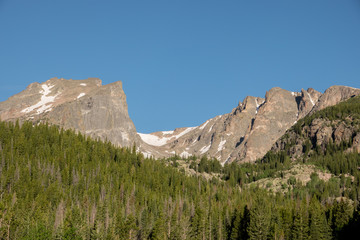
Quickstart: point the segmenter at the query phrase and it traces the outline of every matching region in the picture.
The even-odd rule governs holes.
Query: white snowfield
[[[193,155],[191,155],[191,154],[186,151],[183,151],[180,155],[180,157],[186,158]]]
[[[256,115],[258,112],[258,110],[260,106],[258,103],[257,99],[255,97],[256,109]]]
[[[163,131],[161,132],[165,135],[173,134],[174,131]]]
[[[86,83],[82,83],[79,85],[83,86],[87,86],[87,84]]]
[[[207,152],[207,150],[208,152],[211,146],[211,143],[210,145],[202,147],[200,150],[200,153],[203,154]]]
[[[214,124],[209,128],[208,132],[210,133],[211,132],[214,125]]]
[[[312,98],[311,99],[311,95],[307,92],[307,96],[308,95],[311,102],[314,107],[315,104]]]
[[[82,97],[85,96],[85,93],[81,93],[77,96],[77,100],[78,99]]]
[[[211,120],[208,120],[200,126],[199,129],[202,129],[200,130],[204,129],[209,122]]]
[[[223,149],[226,142],[226,140],[221,140],[218,147],[218,151],[221,151]]]
[[[138,133],[138,134],[144,142],[150,145],[155,146],[160,146],[164,145],[170,140],[174,140],[179,138],[189,132],[196,128],[197,127],[190,127],[188,128],[187,128],[183,131],[177,135],[172,136],[168,137],[160,137],[150,134]],[[165,135],[169,135],[171,134],[170,132],[172,131],[164,131],[166,132],[161,132]]]
[[[47,112],[52,110],[52,104],[49,104],[53,102],[54,102],[55,98],[61,93],[59,93],[53,96],[47,96],[51,93],[51,89],[55,86],[53,85],[42,84],[42,91],[41,89],[39,93],[42,94],[41,99],[39,102],[34,105],[33,105],[22,110],[21,112],[28,113],[34,111],[36,108],[36,113],[37,115],[43,113],[43,112]]]

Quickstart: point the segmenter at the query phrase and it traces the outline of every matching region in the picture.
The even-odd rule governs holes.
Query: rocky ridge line
[[[291,127],[300,119],[326,107],[334,105],[351,97],[360,94],[360,90],[354,88],[342,86],[332,86],[323,94],[311,88],[307,90],[302,89],[301,92],[292,92],[279,88],[273,88],[266,93],[265,99],[256,97],[248,97],[229,113],[208,120],[198,127],[176,129],[174,132],[170,131],[147,134],[139,134],[143,141],[157,149],[158,152],[164,153],[169,155],[176,154],[182,157],[207,155],[210,157],[215,157],[223,164],[235,161],[242,162],[254,162],[256,159],[261,158],[268,152],[276,141]],[[186,133],[179,136],[182,131]]]
[[[130,146],[135,142],[140,141],[133,123],[128,114],[128,109],[126,101],[126,96],[122,88],[122,83],[119,81],[103,86],[101,80],[96,78],[91,78],[84,80],[69,80],[53,78],[43,83],[32,83],[23,91],[11,97],[6,101],[0,103],[0,119],[6,121],[13,121],[18,120],[22,121],[29,120],[35,123],[40,122],[46,122],[57,125],[66,129],[74,129],[90,136],[104,140],[108,140],[116,145],[123,146]]]
[[[169,157],[175,154],[185,157],[194,155],[199,156],[206,155],[210,157],[215,157],[223,164],[235,161],[242,162],[253,162],[257,159],[263,157],[280,137],[301,118],[360,94],[360,89],[342,86],[333,86],[326,90],[323,94],[311,88],[297,92],[291,92],[277,87],[269,90],[264,98],[248,96],[229,113],[217,116],[204,122],[200,126],[188,128],[178,128],[173,131],[166,131],[147,134],[137,133],[134,125],[128,114],[128,109],[121,81],[102,86],[101,79],[91,78],[84,80],[69,80],[53,78],[43,83],[32,83],[23,91],[0,103],[0,119],[7,121],[14,121],[18,119],[22,121],[29,120],[35,123],[46,121],[67,129],[71,128],[93,137],[111,141],[115,145],[131,147],[136,144],[138,151],[143,152],[146,157],[152,156],[156,158]]]

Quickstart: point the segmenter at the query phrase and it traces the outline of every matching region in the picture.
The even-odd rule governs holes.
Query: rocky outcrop
[[[306,92],[303,88],[301,91],[301,96],[299,106],[299,118],[302,118],[306,116],[313,108],[318,102],[319,98],[321,95],[321,93],[311,88],[309,88]]]
[[[353,139],[353,149],[359,153],[360,153],[360,133],[357,133],[355,137]]]
[[[231,155],[231,159],[240,159],[244,161],[252,162],[261,157],[265,154],[276,140],[289,128],[298,120],[298,107],[297,98],[300,97],[298,93],[294,93],[278,88],[274,88],[266,93],[264,104],[254,119],[251,127],[244,136],[244,142]]]
[[[323,118],[314,118],[308,126],[304,126],[301,130],[301,133],[296,133],[293,129],[287,132],[285,136],[277,140],[270,150],[277,152],[285,150],[288,148],[288,153],[293,159],[297,159],[300,157],[306,157],[311,150],[315,150],[325,152],[329,144],[340,146],[342,143],[346,143],[352,146],[348,149],[344,149],[347,151],[352,151],[354,150],[360,152],[360,135],[358,126],[354,126],[351,120],[347,123],[341,120],[335,120],[331,121]]]
[[[166,154],[176,154],[185,157],[192,155],[200,156],[205,155],[219,159],[223,164],[234,161],[245,162],[254,162],[256,159],[261,158],[271,149],[274,144],[286,145],[284,142],[276,142],[280,137],[300,119],[324,107],[333,105],[359,94],[360,90],[342,86],[335,86],[327,90],[324,97],[321,93],[311,88],[306,90],[302,89],[301,92],[292,92],[279,88],[274,88],[267,92],[265,98],[247,97],[230,113],[210,119],[197,127],[178,129],[174,132],[171,131],[148,134],[140,134],[141,138],[150,145],[154,145],[157,150]],[[312,133],[318,144],[323,145],[330,141],[330,137],[334,134],[332,129],[322,124],[320,129],[315,121],[309,131],[315,131]],[[303,151],[303,140],[294,138],[296,144],[291,151],[296,155],[301,155]],[[347,130],[342,131],[340,127],[335,134],[339,139],[343,139],[349,134]],[[151,141],[151,137],[157,137],[159,141]],[[336,97],[331,98],[332,95]]]
[[[169,156],[176,154],[185,157],[192,155],[198,155],[196,156],[206,155],[215,157],[219,159],[228,159],[234,148],[235,148],[241,144],[246,133],[251,126],[252,120],[255,116],[264,100],[263,98],[250,97],[246,97],[243,102],[239,102],[238,106],[231,111],[233,112],[223,115],[217,116],[208,120],[199,126],[197,127],[176,129],[175,131],[168,131],[149,134],[140,134],[141,138],[147,143],[156,147]]]
[[[126,96],[123,91],[121,82],[116,82],[103,86],[101,80],[96,78],[91,78],[84,80],[69,80],[53,78],[43,83],[32,83],[25,90],[18,94],[11,97],[6,101],[0,103],[0,120],[13,121],[17,119],[21,121],[28,120],[35,122],[45,122],[58,125],[67,129],[71,128],[96,138],[106,139],[117,145],[124,146],[130,146],[135,142],[140,141],[133,123],[128,114],[128,109],[126,101]]]
[[[337,86],[333,86],[329,88],[318,98],[319,99],[317,103],[311,111],[311,113],[313,113],[323,109],[327,107],[335,105],[352,97],[356,96],[360,94],[360,89],[352,88],[353,87]]]
[[[154,145],[163,152],[170,154],[177,154],[184,157],[192,155],[207,155],[211,157],[215,157],[223,163],[235,161],[245,161],[252,162],[261,157],[269,150],[274,142],[289,128],[298,120],[300,114],[305,115],[311,111],[312,101],[317,101],[319,93],[312,89],[308,91],[302,89],[302,93],[289,92],[280,88],[274,88],[267,92],[265,98],[254,97],[248,96],[230,113],[215,117],[209,120],[197,127],[187,129],[185,133],[180,136],[176,133],[170,132],[166,132],[166,138],[160,133],[146,134],[140,134],[141,138],[150,145]],[[156,141],[151,142],[151,136],[160,138],[164,140],[160,146]]]
[[[244,162],[253,162],[257,159],[263,157],[274,144],[281,148],[285,143],[276,141],[300,119],[326,107],[360,94],[360,90],[342,86],[334,86],[330,88],[323,94],[311,88],[297,92],[292,92],[279,88],[273,88],[266,93],[265,98],[248,96],[229,113],[215,117],[196,127],[178,128],[173,131],[167,131],[148,134],[137,133],[135,127],[128,114],[126,99],[121,82],[116,82],[103,86],[100,79],[94,78],[83,80],[69,80],[53,78],[43,83],[32,83],[22,92],[0,103],[0,119],[8,121],[23,120],[30,120],[35,123],[44,121],[61,126],[67,129],[71,128],[91,136],[106,139],[119,146],[131,146],[135,143],[139,151],[143,152],[145,156],[153,156],[157,158],[173,156],[175,154],[185,157],[193,155],[215,157],[223,164],[235,161]],[[335,130],[326,123],[314,121],[308,131],[320,147],[332,140],[338,142],[353,134],[347,127],[339,126]],[[291,150],[297,154],[301,154],[304,142],[300,139],[293,139],[298,144]]]

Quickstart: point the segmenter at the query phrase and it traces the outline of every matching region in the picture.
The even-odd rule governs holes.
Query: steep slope
[[[175,154],[185,157],[193,155],[200,156],[205,155],[217,158],[223,164],[235,161],[244,162],[254,162],[257,158],[262,158],[275,142],[292,126],[303,117],[360,94],[360,90],[349,87],[339,86],[333,86],[326,90],[324,94],[310,88],[299,92],[292,92],[279,88],[273,88],[266,93],[265,98],[248,96],[235,108],[230,113],[214,117],[196,127],[178,128],[173,131],[158,132],[149,134],[137,133],[135,127],[128,114],[126,99],[121,82],[116,82],[103,86],[100,79],[94,78],[83,80],[69,80],[53,78],[43,83],[32,83],[24,91],[11,97],[6,101],[0,103],[0,119],[5,121],[30,120],[36,123],[45,121],[69,129],[71,128],[96,138],[106,139],[119,146],[131,146],[135,143],[138,151],[142,152],[145,156],[153,156],[157,158],[173,156]]]
[[[0,239],[171,239],[258,239],[258,232],[272,233],[266,239],[281,235],[285,239],[293,239],[299,228],[299,211],[304,211],[311,216],[318,215],[316,222],[324,222],[333,235],[323,239],[332,239],[344,233],[339,239],[351,239],[359,225],[348,226],[358,220],[359,212],[355,210],[358,205],[359,175],[353,183],[333,177],[325,182],[312,173],[305,186],[290,177],[288,182],[292,187],[281,186],[283,194],[268,194],[260,188],[250,187],[247,183],[255,184],[254,180],[259,177],[258,170],[264,171],[264,164],[226,165],[223,169],[215,159],[215,167],[209,168],[203,165],[207,161],[200,160],[198,171],[218,170],[222,173],[218,177],[225,177],[220,181],[215,178],[205,179],[199,176],[187,176],[181,171],[171,166],[175,162],[147,159],[128,148],[118,148],[109,143],[89,139],[71,130],[65,131],[56,126],[41,124],[34,125],[29,122],[19,125],[0,121],[0,188],[1,194]],[[303,239],[319,239],[319,233],[312,231],[304,231]],[[314,218],[303,217],[302,226],[312,226]],[[350,200],[336,202],[338,198]],[[260,220],[267,223],[261,225],[257,224]],[[286,170],[285,176],[293,174]],[[276,216],[276,221],[272,220],[271,216]]]
[[[235,161],[246,162],[254,162],[256,159],[261,158],[269,151],[274,143],[291,127],[301,118],[322,109],[326,106],[330,106],[360,94],[360,90],[343,86],[333,86],[326,90],[324,94],[310,88],[307,90],[302,89],[301,92],[292,92],[279,88],[274,88],[266,93],[265,99],[256,97],[247,97],[230,113],[219,116],[208,120],[198,127],[184,128],[177,129],[173,131],[160,132],[148,134],[139,134],[143,141],[150,145],[159,152],[167,154],[175,154],[185,157],[192,155],[207,155],[219,159],[222,164]]]
[[[46,121],[52,124],[58,125],[67,129],[74,129],[90,136],[108,140],[117,145],[124,146],[130,146],[135,142],[139,141],[134,124],[128,114],[128,110],[126,100],[126,96],[122,88],[122,83],[119,81],[103,86],[101,80],[96,78],[91,78],[84,80],[69,80],[53,78],[43,83],[32,83],[22,92],[11,97],[6,101],[0,103],[0,119],[6,121],[14,121],[18,119],[21,121],[30,120],[36,123]]]
[[[309,159],[315,156],[322,155],[331,154],[334,152],[341,152],[345,154],[356,152],[360,152],[360,97],[358,96],[331,107],[326,108],[302,119],[292,128],[288,130],[284,136],[277,140],[271,149],[274,152],[284,152],[294,160],[299,159]]]

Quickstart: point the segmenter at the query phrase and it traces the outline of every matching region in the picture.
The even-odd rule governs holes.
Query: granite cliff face
[[[285,135],[278,139],[272,147],[271,150],[274,152],[286,151],[284,152],[293,159],[307,159],[316,153],[317,154],[330,156],[335,150],[347,153],[355,151],[360,153],[360,97],[354,97],[345,102],[338,104],[335,106],[316,113],[314,112],[298,122],[295,127],[288,130]]]
[[[67,129],[71,128],[96,138],[106,139],[119,146],[131,146],[135,143],[139,152],[143,152],[145,156],[164,157],[169,157],[175,154],[185,157],[193,155],[215,157],[223,164],[235,161],[240,162],[252,162],[264,156],[281,136],[300,119],[308,115],[360,94],[360,89],[341,86],[333,86],[326,90],[324,94],[310,88],[299,92],[292,92],[279,88],[273,88],[266,93],[265,98],[247,96],[236,108],[229,113],[215,117],[196,127],[178,128],[173,131],[166,131],[147,134],[137,133],[134,125],[128,114],[126,99],[121,82],[116,82],[103,86],[100,79],[94,78],[83,80],[69,80],[53,78],[43,83],[32,83],[23,91],[0,103],[0,118],[5,121],[30,120],[35,123],[44,121],[61,126]],[[324,128],[322,135],[326,137],[331,133]],[[339,128],[337,136],[347,133]],[[321,139],[321,130],[317,138]]]
[[[69,80],[53,78],[43,83],[32,83],[22,92],[11,97],[6,101],[0,103],[0,120],[11,121],[18,119],[21,121],[28,120],[35,122],[46,122],[58,125],[67,129],[71,128],[96,138],[107,139],[117,145],[124,146],[131,146],[134,142],[139,141],[134,124],[130,118],[128,112],[125,93],[123,91],[121,82],[116,82],[103,86],[101,80],[96,78],[91,78],[84,80]]]
[[[216,157],[223,164],[235,161],[240,162],[253,162],[257,159],[263,157],[271,148],[276,141],[291,127],[300,119],[326,107],[334,105],[351,97],[360,94],[360,90],[343,86],[332,86],[323,94],[311,88],[307,90],[302,89],[301,92],[292,92],[279,88],[273,88],[266,93],[265,99],[256,97],[247,97],[230,113],[212,118],[201,125],[197,127],[176,129],[175,131],[160,132],[149,134],[139,134],[143,141],[153,146],[160,152],[168,155],[175,154],[185,157],[192,155],[207,155],[211,157]]]

